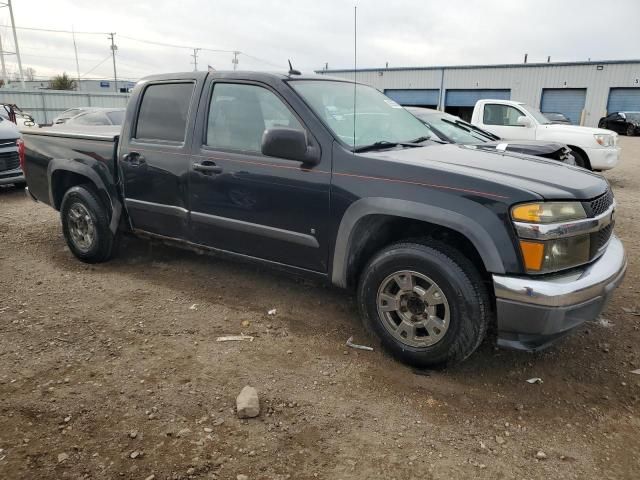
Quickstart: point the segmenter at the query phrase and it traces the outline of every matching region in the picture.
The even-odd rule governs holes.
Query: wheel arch
[[[109,210],[110,222],[110,229],[114,234],[117,230],[120,222],[122,211],[122,204],[115,193],[115,184],[110,189],[108,184],[102,177],[97,166],[93,167],[89,165],[66,159],[54,159],[49,162],[47,173],[49,180],[49,196],[50,204],[57,210],[59,210],[65,193],[72,187],[85,184],[92,186],[96,191],[100,199]]]
[[[589,157],[585,151],[581,148],[574,145],[568,145],[570,144],[566,145],[573,151],[581,155],[584,159],[586,163],[585,167],[590,170],[592,170],[591,162]]]
[[[473,251],[469,252],[486,272],[497,273],[505,273],[506,269],[501,255],[491,234],[470,215],[464,215],[450,209],[404,200],[377,197],[358,200],[349,207],[342,218],[337,234],[332,265],[331,280],[333,284],[345,288],[352,286],[358,269],[362,267],[363,259],[371,256],[373,247],[367,248],[367,243],[377,246],[385,244],[375,236],[386,236],[385,229],[393,229],[394,222],[401,222],[410,228],[405,238],[425,236],[425,230],[433,230],[453,232],[463,243],[467,242]]]

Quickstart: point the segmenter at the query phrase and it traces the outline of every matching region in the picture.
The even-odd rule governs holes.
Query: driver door
[[[483,116],[483,127],[503,139],[512,140],[535,140],[536,125],[525,126],[518,124],[518,117],[527,115],[524,112],[514,106],[501,104],[494,104],[488,103],[484,105]]]

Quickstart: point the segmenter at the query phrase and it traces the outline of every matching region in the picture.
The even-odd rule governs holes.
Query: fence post
[[[42,123],[47,124],[48,122],[47,109],[47,105],[44,93],[42,92],[40,92],[41,100],[43,110],[44,122]]]

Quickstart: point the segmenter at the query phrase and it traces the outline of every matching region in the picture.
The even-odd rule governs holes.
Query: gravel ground
[[[528,354],[495,349],[488,341],[462,366],[439,372],[415,372],[385,355],[360,326],[353,299],[342,292],[252,266],[232,263],[134,239],[125,241],[116,260],[90,267],[74,259],[65,246],[55,210],[26,200],[22,191],[0,188],[0,479],[150,479],[214,478],[283,479],[440,479],[463,478],[640,479],[640,376],[629,372],[640,367],[640,311],[639,290],[640,214],[634,209],[640,193],[640,138],[622,138],[623,163],[607,175],[618,199],[617,232],[626,245],[630,262],[628,276],[598,323],[591,323],[543,354]],[[234,412],[235,397],[246,384],[258,388],[262,410],[258,418],[239,420]],[[253,342],[215,342],[217,336],[242,333],[256,337]],[[347,349],[344,342],[352,334],[357,342],[376,346],[374,353]],[[524,380],[540,376],[545,383],[531,385]]]

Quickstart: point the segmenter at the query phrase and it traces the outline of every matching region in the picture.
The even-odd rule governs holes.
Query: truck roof
[[[211,72],[178,72],[153,75],[142,78],[141,81],[155,81],[205,78],[209,73],[219,78],[225,78],[243,80],[258,80],[267,81],[293,79],[298,80],[309,80],[332,81],[350,82],[349,80],[337,77],[332,77],[325,75],[310,74],[292,75],[287,73],[279,72],[249,71],[220,71],[216,70]]]

